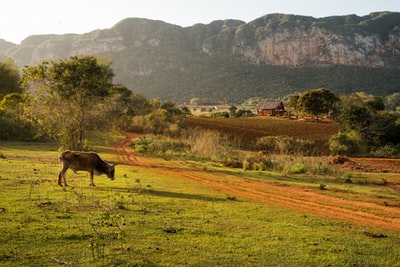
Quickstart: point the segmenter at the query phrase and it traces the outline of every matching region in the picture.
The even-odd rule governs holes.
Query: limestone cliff
[[[76,55],[97,55],[110,58],[115,75],[115,82],[123,84],[132,90],[151,98],[170,99],[180,103],[188,102],[192,98],[197,97],[230,103],[242,101],[248,97],[259,96],[266,98],[272,98],[312,88],[325,87],[337,92],[349,93],[359,91],[369,92],[378,95],[384,95],[400,91],[400,13],[380,12],[361,17],[354,15],[320,18],[280,14],[270,14],[246,23],[239,20],[220,20],[205,24],[196,24],[190,27],[182,27],[159,21],[137,18],[126,18],[109,29],[97,30],[85,34],[43,35],[29,36],[19,46],[0,40],[0,55],[11,57],[19,66],[34,65],[43,60],[55,60]]]
[[[230,52],[235,56],[243,58],[255,64],[265,64],[291,66],[320,66],[340,64],[344,65],[377,67],[378,66],[397,66],[400,62],[400,13],[374,13],[365,17],[350,16],[316,19],[309,17],[275,14],[265,16],[247,24],[241,25],[235,30]],[[202,50],[210,55],[222,52],[215,42],[206,41]]]
[[[377,34],[368,35],[364,35],[360,33],[346,34],[338,34],[316,26],[307,29],[297,27],[292,29],[284,28],[279,28],[272,32],[262,32],[263,38],[257,38],[254,45],[243,45],[240,39],[236,39],[232,51],[235,56],[243,57],[252,62],[258,64],[262,63],[267,64],[291,66],[318,65],[332,65],[337,64],[363,66],[383,66],[392,64],[390,57],[386,59],[384,54],[391,51],[397,56],[399,53],[399,47],[393,46],[395,36],[391,35],[387,42],[382,42]]]
[[[319,66],[340,64],[358,66],[397,66],[400,61],[400,13],[382,12],[360,17],[354,15],[316,19],[311,17],[277,14],[267,15],[248,23],[235,20],[215,21],[208,25],[198,24],[185,28],[158,21],[134,18],[123,20],[112,28],[104,30],[97,30],[87,34],[51,35],[31,36],[18,45],[10,47],[9,43],[5,46],[0,46],[4,54],[15,59],[18,64],[34,64],[41,60],[67,57],[78,54],[102,54],[156,47],[173,47],[185,50],[201,51],[211,56],[221,54],[239,57],[256,64],[264,64],[294,66]]]

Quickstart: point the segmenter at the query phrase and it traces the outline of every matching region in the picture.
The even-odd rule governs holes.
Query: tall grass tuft
[[[200,130],[196,129],[191,131],[189,137],[190,149],[190,153],[195,155],[201,158],[210,159],[221,159],[229,157],[231,151],[231,147],[226,137],[221,134],[220,132],[211,130]]]

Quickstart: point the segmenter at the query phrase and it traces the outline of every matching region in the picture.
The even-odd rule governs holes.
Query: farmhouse
[[[286,112],[282,101],[260,101],[257,105],[256,107],[258,116],[281,116],[285,114],[285,112]]]

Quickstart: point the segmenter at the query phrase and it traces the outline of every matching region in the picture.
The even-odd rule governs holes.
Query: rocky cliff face
[[[273,32],[266,32],[262,34],[262,38],[257,38],[254,44],[250,45],[241,44],[240,38],[235,40],[232,51],[233,55],[244,58],[256,64],[266,64],[292,66],[320,65],[333,65],[337,64],[361,66],[384,66],[392,63],[389,57],[386,60],[384,54],[390,51],[399,55],[400,51],[398,47],[390,45],[395,36],[391,36],[391,40],[383,43],[376,34],[369,35],[365,35],[358,33],[342,35],[317,27],[305,28],[280,28]]]
[[[241,25],[235,30],[230,52],[235,56],[243,58],[255,64],[263,64],[293,66],[309,66],[344,65],[378,67],[389,66],[397,66],[400,62],[400,13],[377,13],[364,17],[350,16],[350,21],[345,22],[348,17],[337,17],[321,19],[315,19],[307,17],[293,16],[278,14],[268,15],[248,24]],[[203,47],[203,51],[209,54],[217,53],[220,49],[215,43],[206,41]]]
[[[128,88],[147,97],[175,101],[179,103],[188,103],[193,98],[205,99],[206,103],[237,103],[251,97],[274,98],[312,88],[325,87],[339,93],[348,93],[362,91],[378,95],[385,95],[399,91],[400,84],[400,13],[382,12],[360,17],[354,15],[316,19],[311,17],[277,14],[266,15],[248,23],[237,20],[221,20],[206,24],[198,24],[185,28],[160,21],[135,18],[124,19],[110,29],[98,30],[85,34],[47,35],[30,36],[19,45],[13,44],[0,40],[0,59],[2,54],[12,58],[21,68],[25,65],[34,65],[41,61],[63,59],[77,55],[97,55],[110,59],[115,76],[114,82],[124,84]]]
[[[19,45],[12,46],[8,43],[0,46],[2,53],[13,58],[18,65],[35,64],[41,60],[63,58],[78,54],[111,54],[123,51],[127,52],[137,50],[160,49],[166,52],[170,49],[203,53],[213,56],[221,55],[238,57],[255,64],[262,64],[292,66],[323,66],[340,64],[344,65],[378,67],[387,66],[398,66],[400,62],[400,13],[383,12],[361,17],[355,15],[317,19],[309,17],[279,14],[273,14],[265,16],[248,23],[235,20],[216,21],[207,25],[199,24],[186,28],[173,25],[162,22],[135,18],[123,20],[112,28],[104,30],[97,30],[86,34],[52,35],[30,36]]]
[[[4,54],[14,59],[17,65],[29,65],[36,64],[43,60],[51,60],[70,57],[76,55],[90,55],[107,54],[120,51],[125,50],[126,46],[122,42],[124,38],[116,34],[109,34],[110,30],[105,30],[103,31],[95,31],[90,33],[79,35],[75,34],[59,35],[47,35],[31,36],[24,40],[20,45],[16,45],[6,50]]]

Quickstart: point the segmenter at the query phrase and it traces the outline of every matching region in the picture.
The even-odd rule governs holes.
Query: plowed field
[[[377,196],[375,197],[352,193],[352,198],[343,198],[338,194],[325,194],[322,190],[290,185],[283,185],[251,179],[240,178],[233,176],[201,170],[194,167],[180,168],[172,161],[162,161],[154,158],[144,157],[136,154],[129,146],[130,142],[138,136],[130,133],[126,133],[126,137],[115,144],[115,149],[118,155],[118,160],[122,163],[132,165],[137,165],[149,168],[154,172],[179,180],[184,179],[188,179],[216,189],[229,195],[233,195],[238,198],[261,203],[268,205],[273,205],[288,209],[294,210],[323,217],[340,220],[362,225],[367,225],[389,230],[400,230],[400,214],[399,203],[394,203],[394,199],[387,199]],[[361,166],[375,168],[380,168],[393,171],[400,171],[400,160],[352,159],[352,162]],[[392,203],[392,205],[384,205],[381,203]],[[395,190],[399,190],[398,186]]]
[[[224,134],[237,145],[245,148],[254,149],[255,141],[259,138],[265,136],[288,136],[296,139],[309,140],[313,141],[316,143],[318,150],[321,154],[329,154],[329,150],[327,142],[332,135],[338,132],[338,124],[336,123],[317,122],[297,120],[289,120],[277,118],[262,117],[246,118],[232,118],[228,119],[222,118],[214,118],[194,116],[191,116],[185,119],[184,126],[188,129],[199,128],[219,131]]]

